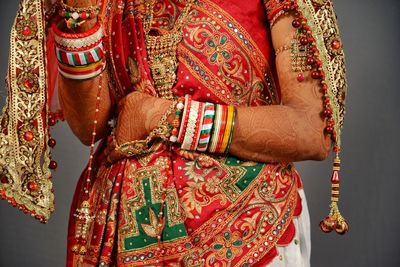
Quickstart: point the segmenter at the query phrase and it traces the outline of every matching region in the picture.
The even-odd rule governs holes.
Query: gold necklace
[[[144,21],[144,31],[149,65],[154,83],[155,88],[159,96],[162,98],[170,100],[174,99],[172,88],[176,81],[176,71],[178,66],[177,53],[177,48],[183,37],[183,32],[182,28],[189,16],[191,6],[195,0],[188,0],[185,5],[172,30],[165,34],[159,35],[150,35],[150,31],[153,21],[153,11],[155,3],[155,0],[150,1],[146,1]]]

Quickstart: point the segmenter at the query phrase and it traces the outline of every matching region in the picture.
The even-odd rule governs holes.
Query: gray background
[[[391,267],[400,266],[400,230],[399,197],[400,180],[398,168],[400,144],[398,136],[400,111],[398,107],[400,96],[399,88],[400,36],[400,1],[394,0],[379,1],[375,0],[335,0],[335,4],[347,56],[347,64],[349,83],[348,106],[343,141],[344,149],[342,157],[343,166],[342,177],[342,212],[351,223],[351,232],[343,237],[332,234],[328,235],[320,233],[318,226],[320,219],[327,215],[329,200],[329,181],[331,161],[319,162],[308,162],[297,164],[304,181],[311,215],[312,229],[312,266],[317,267],[356,266]],[[68,212],[76,181],[88,158],[88,150],[75,139],[65,124],[56,127],[53,133],[58,142],[54,155],[59,163],[59,168],[55,174],[56,204],[56,211],[48,225],[42,225],[12,208],[4,201],[0,202],[0,267],[19,266],[57,267],[65,265],[66,239]],[[6,70],[8,50],[8,34],[19,1],[0,1],[0,35],[1,39],[0,60],[0,76],[4,76]],[[4,103],[5,92],[0,90],[1,107]]]

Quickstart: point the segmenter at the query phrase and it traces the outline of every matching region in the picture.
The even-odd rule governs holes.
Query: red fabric
[[[101,145],[95,159],[94,180],[90,194],[91,209],[96,218],[90,227],[90,237],[88,241],[88,255],[79,257],[68,251],[68,266],[75,266],[82,261],[84,265],[117,266],[195,266],[202,258],[205,266],[224,265],[241,266],[246,263],[253,266],[269,262],[277,255],[275,244],[288,244],[294,237],[293,218],[301,212],[301,202],[297,191],[300,185],[299,177],[292,164],[260,164],[240,161],[232,157],[220,158],[205,156],[192,160],[182,157],[177,146],[169,150],[163,145],[154,153],[146,157],[125,159],[111,166],[105,164]],[[279,90],[275,78],[274,59],[269,30],[263,4],[258,1],[203,1],[192,7],[195,11],[183,30],[184,38],[178,49],[179,67],[177,73],[177,82],[173,89],[176,96],[192,95],[194,100],[248,106],[279,104]],[[139,16],[133,17],[123,13],[115,1],[103,1],[104,25],[112,58],[109,65],[115,86],[113,93],[116,101],[132,91],[127,65],[128,56],[137,61],[143,78],[151,80],[150,72],[146,59],[142,22]],[[161,219],[158,215],[160,191],[165,184],[168,192],[166,206],[163,211],[165,223],[160,245],[150,232],[154,220]],[[170,17],[174,20],[182,7],[169,0],[163,0],[156,8],[155,24]],[[84,172],[77,187],[71,209],[72,215],[81,201],[82,183],[85,178]],[[74,243],[76,222],[71,215],[68,237],[69,251]],[[156,93],[147,88],[149,94]]]

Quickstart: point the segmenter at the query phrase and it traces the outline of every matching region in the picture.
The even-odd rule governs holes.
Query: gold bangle
[[[231,105],[229,105],[228,108],[228,114],[227,119],[226,126],[222,143],[220,150],[217,152],[221,153],[225,153],[226,150],[228,146],[229,139],[231,135],[233,121],[234,115],[234,107]]]

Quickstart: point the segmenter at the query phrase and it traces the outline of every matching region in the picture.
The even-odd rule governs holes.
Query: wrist
[[[96,25],[97,21],[98,21],[97,17],[100,12],[100,6],[93,0],[83,0],[79,1],[71,0],[61,0],[60,5],[61,3],[60,13],[59,11],[60,16],[64,18],[63,30],[67,32],[81,33],[89,30]]]

